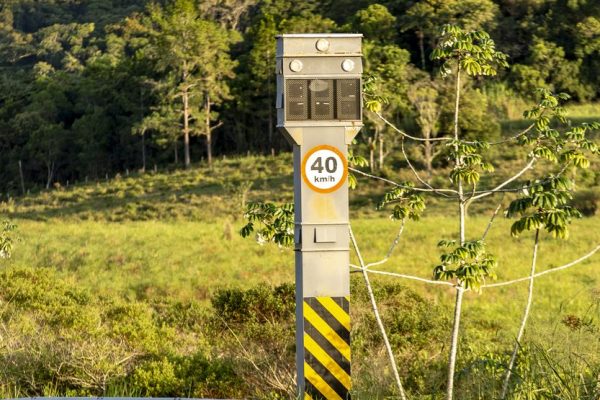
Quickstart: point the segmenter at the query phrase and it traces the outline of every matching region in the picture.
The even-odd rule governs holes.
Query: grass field
[[[248,288],[262,282],[274,285],[294,281],[293,251],[271,245],[259,246],[253,240],[240,238],[236,232],[240,225],[225,219],[209,223],[189,222],[149,222],[109,223],[88,221],[78,222],[57,222],[18,221],[23,242],[18,246],[12,265],[27,267],[51,267],[59,270],[59,275],[101,295],[119,295],[126,299],[151,300],[167,296],[183,300],[192,299],[206,301],[217,288],[230,287]],[[534,318],[549,328],[559,316],[582,314],[600,294],[600,260],[596,256],[571,270],[548,275],[538,280],[534,308],[538,310]],[[429,278],[439,256],[436,246],[438,239],[450,237],[456,222],[449,218],[435,217],[409,223],[393,256],[388,263],[375,269]],[[506,331],[514,330],[525,300],[526,282],[504,288],[489,288],[481,294],[470,293],[466,308],[466,321],[472,320],[477,325],[494,327],[500,337],[506,337]],[[489,237],[490,251],[499,258],[498,282],[528,275],[533,237],[511,238],[509,234],[510,221],[498,220]],[[590,251],[599,241],[598,229],[599,217],[582,219],[574,224],[572,236],[567,242],[546,237],[541,241],[539,271],[565,264]],[[367,262],[373,262],[383,258],[398,226],[384,217],[353,221],[354,230]],[[402,283],[450,308],[454,291],[403,280]],[[468,220],[474,237],[480,236],[488,221],[483,216]],[[386,281],[394,278],[377,276],[372,279]]]
[[[193,302],[208,310],[214,295],[224,288],[250,289],[261,283],[272,285],[293,282],[294,257],[291,250],[271,245],[260,246],[251,239],[243,239],[237,234],[244,222],[241,216],[244,202],[253,201],[290,202],[292,197],[290,156],[258,157],[223,160],[211,171],[204,167],[192,170],[134,176],[52,190],[0,203],[0,213],[9,216],[18,224],[20,240],[15,249],[14,258],[1,268],[11,269],[28,268],[54,270],[59,279],[98,298],[116,298],[125,303],[153,304],[162,301]],[[600,310],[600,256],[596,256],[569,270],[547,275],[537,280],[528,338],[547,344],[559,352],[574,351],[597,363]],[[462,354],[477,355],[507,351],[515,334],[526,299],[526,282],[507,287],[484,289],[482,293],[467,293],[464,309]],[[437,202],[432,205],[420,222],[409,222],[390,261],[374,269],[430,278],[439,256],[436,244],[440,239],[453,239],[457,222],[449,205]],[[374,206],[385,188],[362,181],[358,191],[351,193],[352,225],[366,262],[376,262],[384,256],[399,228],[385,213],[375,211]],[[489,249],[499,259],[498,282],[526,276],[529,270],[533,239],[531,234],[514,239],[510,235],[510,221],[499,215],[488,237]],[[599,215],[574,221],[569,241],[559,241],[543,235],[538,270],[545,270],[565,264],[588,252],[600,242]],[[441,316],[447,320],[451,316],[454,290],[401,279],[401,284],[411,288],[433,306],[439,307]],[[483,233],[495,204],[489,201],[473,211],[467,222],[468,237],[475,239]],[[592,330],[572,332],[564,322],[574,317]],[[388,284],[395,278],[372,274],[376,287]],[[443,363],[444,354],[431,355],[424,349],[421,357]],[[402,315],[405,310],[383,307],[388,316]],[[593,185],[599,177],[592,173],[583,179]],[[500,171],[516,164],[508,158]],[[363,285],[357,273],[354,285]],[[468,398],[486,398],[470,393]]]

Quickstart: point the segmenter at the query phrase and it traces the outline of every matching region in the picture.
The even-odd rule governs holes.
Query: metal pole
[[[349,145],[362,126],[361,116],[360,75],[362,71],[361,52],[361,35],[305,34],[279,36],[277,50],[277,99],[278,125],[293,146],[294,165],[295,240],[296,304],[296,354],[298,397],[306,399],[349,399],[351,387],[349,243],[348,175],[347,154]]]

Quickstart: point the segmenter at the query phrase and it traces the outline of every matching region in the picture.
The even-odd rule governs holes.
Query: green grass
[[[574,118],[593,118],[600,119],[600,103],[586,103],[584,104],[570,104],[566,106],[567,116]]]
[[[153,300],[167,296],[182,300],[206,300],[219,287],[248,287],[264,282],[275,285],[294,280],[294,259],[292,250],[271,245],[259,246],[253,240],[240,238],[236,233],[241,223],[224,219],[210,223],[188,222],[150,222],[108,223],[91,221],[81,222],[60,222],[18,221],[22,239],[11,262],[13,266],[50,267],[59,270],[59,275],[76,282],[100,295],[114,295],[137,300]],[[539,279],[536,285],[535,319],[548,328],[555,324],[557,315],[579,314],[585,311],[600,286],[600,260],[597,256],[568,271],[559,272]],[[399,244],[389,262],[375,269],[429,278],[439,256],[436,246],[437,240],[453,237],[456,220],[446,217],[431,217],[418,222],[409,222]],[[483,294],[469,293],[466,304],[466,321],[474,320],[476,327],[511,332],[515,328],[525,300],[526,282],[505,288],[484,289]],[[532,243],[530,234],[518,239],[509,237],[510,221],[499,218],[489,236],[489,249],[499,260],[498,274],[500,282],[528,275]],[[563,242],[544,236],[540,246],[539,271],[569,263],[593,248],[598,241],[597,228],[600,218],[594,217],[575,222],[570,240]],[[367,263],[383,258],[399,226],[385,218],[371,218],[352,221],[355,232]],[[422,294],[446,305],[449,312],[454,293],[447,288],[403,281]],[[483,217],[469,218],[468,226],[473,238],[480,236],[488,220]],[[396,279],[374,275],[375,282]]]
[[[292,196],[290,155],[278,157],[256,157],[222,160],[211,171],[205,167],[171,173],[148,174],[42,192],[0,204],[0,209],[17,221],[22,239],[12,264],[19,266],[46,267],[56,268],[60,274],[100,293],[117,293],[125,298],[145,299],[163,296],[206,300],[217,286],[250,286],[260,282],[276,284],[293,280],[293,255],[290,250],[258,245],[252,240],[240,238],[242,204],[247,201],[291,202]],[[447,215],[453,211],[447,202],[432,202],[421,222],[410,222],[394,255],[382,269],[428,277],[438,260],[437,241],[455,235],[456,219]],[[389,220],[385,211],[375,211],[375,205],[387,186],[360,179],[359,190],[350,193],[353,224],[367,260],[374,261],[384,256],[398,226]],[[597,258],[594,266],[585,265],[540,279],[538,300],[541,307],[551,315],[563,306],[556,293],[582,308],[587,300],[585,293],[598,287],[599,271]],[[499,216],[489,237],[490,249],[500,260],[498,272],[500,279],[510,279],[528,274],[532,238],[510,238],[510,222]],[[577,221],[573,227],[570,241],[561,241],[545,238],[541,246],[540,269],[556,266],[575,259],[598,242],[598,216]],[[519,315],[521,301],[501,302],[502,297],[522,300],[523,283],[512,287],[486,291],[480,296],[473,293],[473,313],[488,313],[508,322]],[[474,207],[467,226],[472,238],[481,235],[497,200],[490,198],[482,206]],[[411,283],[429,296],[449,304],[451,300],[444,289],[423,287],[420,283]],[[517,166],[519,162],[509,158],[498,162],[498,179]],[[593,173],[587,180],[593,184],[599,179]],[[395,179],[407,179],[402,170]]]
[[[59,278],[100,299],[116,298],[124,303],[196,302],[208,311],[211,297],[221,288],[251,288],[260,283],[275,285],[294,281],[294,255],[292,250],[270,245],[259,246],[253,239],[243,239],[237,234],[244,222],[241,217],[244,202],[252,201],[292,202],[291,156],[277,157],[252,157],[219,161],[212,170],[202,167],[171,173],[152,173],[42,192],[0,203],[0,213],[11,217],[18,224],[21,241],[16,245],[14,258],[1,268],[53,268]],[[593,305],[600,303],[600,254],[571,269],[547,275],[537,280],[531,318],[526,337],[547,344],[557,353],[597,354],[598,342],[590,339],[594,335],[583,331],[570,332],[561,321],[574,317],[596,326],[600,315]],[[475,359],[488,353],[500,354],[510,348],[526,299],[527,283],[520,283],[509,287],[483,290],[481,294],[470,292],[465,299],[460,360]],[[421,222],[409,221],[397,247],[387,263],[374,269],[430,278],[434,267],[439,259],[438,240],[455,238],[457,226],[454,206],[441,201],[431,202]],[[351,193],[352,225],[366,262],[375,262],[384,257],[400,225],[388,219],[386,211],[375,211],[375,205],[387,186],[361,179],[359,189]],[[488,250],[498,257],[498,282],[525,276],[529,273],[533,238],[529,233],[517,239],[510,236],[510,221],[499,215],[488,237]],[[573,222],[570,240],[560,241],[544,235],[541,242],[538,270],[546,270],[574,260],[598,245],[600,215]],[[455,290],[404,280],[399,280],[442,310],[443,318],[451,318]],[[498,199],[490,198],[480,206],[471,208],[467,224],[468,238],[480,238]],[[492,185],[520,165],[515,154],[504,153],[495,155],[497,174],[484,183]],[[593,169],[579,176],[582,187],[598,185],[599,174]],[[371,274],[375,287],[382,287],[396,278]],[[398,167],[389,176],[394,179],[408,179],[408,172]],[[188,332],[191,342],[210,348],[195,332]],[[422,359],[432,358],[440,368],[446,356],[424,354]],[[387,318],[407,311],[383,306]],[[377,362],[386,365],[383,353],[377,356]],[[356,285],[362,285],[359,274],[353,274]],[[486,398],[469,394],[470,398]],[[169,328],[177,332],[178,325]]]
[[[127,177],[118,176],[107,182],[102,181],[64,187],[58,185],[52,190],[32,194],[0,203],[0,213],[9,214],[12,218],[42,220],[56,219],[65,220],[89,220],[114,222],[138,220],[167,220],[210,221],[229,215],[240,217],[242,210],[242,203],[246,200],[245,195],[249,193],[249,200],[269,197],[274,201],[292,201],[293,190],[291,154],[277,157],[247,157],[218,161],[213,169],[195,166],[190,171],[180,170],[172,172],[137,174]]]

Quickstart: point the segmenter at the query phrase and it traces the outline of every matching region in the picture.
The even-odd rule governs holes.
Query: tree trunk
[[[189,146],[190,142],[189,134],[190,136],[189,125],[189,95],[186,89],[183,94],[184,112],[184,125],[183,129],[184,139],[184,163],[186,169],[190,167],[190,150]]]
[[[373,173],[375,168],[374,159],[374,142],[373,138],[369,137],[368,139],[369,153],[369,164],[371,173]]]
[[[379,135],[379,141],[378,139],[379,145],[379,168],[380,172],[383,168],[384,158],[384,140],[383,135]]]
[[[273,119],[273,107],[269,105],[267,108],[268,110],[268,125],[269,123],[268,130],[268,148],[273,152],[273,124],[274,126]],[[272,92],[271,87],[272,83],[271,77],[273,76],[270,74],[268,74],[268,89],[269,99],[272,98],[271,94]],[[267,50],[267,60],[271,60],[270,52],[271,51]]]
[[[211,122],[210,118],[211,106],[210,96],[207,92],[206,96],[205,109],[205,123],[206,141],[207,159],[209,168],[212,168],[212,133]]]
[[[145,129],[142,133],[142,139],[141,143],[142,151],[142,172],[145,172],[146,170],[146,154],[145,135]]]
[[[142,155],[142,172],[146,172],[146,156],[145,135],[145,128],[143,128],[142,131],[141,139]],[[143,119],[144,115],[144,92],[142,87],[140,90],[140,123]]]
[[[454,379],[458,346],[458,338],[460,326],[460,321],[462,309],[462,301],[464,290],[462,286],[462,282],[458,281],[456,288],[456,297],[451,342],[450,353],[448,365],[447,400],[453,400],[454,392]],[[458,182],[459,202],[459,233],[461,246],[465,243],[466,235],[466,212],[462,181],[459,177]],[[459,65],[457,73],[455,93],[456,97],[455,101],[454,120],[454,137],[457,142],[459,137],[458,127],[458,123],[460,103],[461,70]],[[455,161],[457,167],[462,167],[462,158],[457,154]],[[458,154],[458,145],[456,145],[455,150]]]
[[[18,162],[20,179],[22,194],[25,195],[25,187],[23,170],[22,166],[22,162],[20,159]]]
[[[46,189],[49,189],[53,179],[54,175],[54,171],[55,165],[54,161],[48,161],[47,163],[46,161],[47,167],[47,178]]]
[[[178,150],[178,145],[177,141],[175,141],[173,149],[174,149],[174,161],[175,165],[177,165],[179,161]]]
[[[426,61],[424,45],[424,33],[420,30],[418,31],[417,32],[418,40],[420,52],[421,62],[422,69],[425,70],[426,68]]]
[[[209,168],[212,168],[212,134],[208,134],[206,139],[207,155],[207,159]]]
[[[190,141],[190,134],[189,121],[190,117],[189,98],[189,89],[187,86],[184,86],[182,95],[183,107],[183,125],[184,147],[184,164],[186,169],[190,167],[190,147],[189,149]],[[184,62],[183,64],[182,81],[184,85],[187,82],[188,74],[187,64]]]
[[[431,133],[428,129],[423,132],[426,141],[424,141],[424,152],[425,160],[428,176],[430,179],[432,175],[432,168],[433,148],[433,144],[430,139],[431,137]]]

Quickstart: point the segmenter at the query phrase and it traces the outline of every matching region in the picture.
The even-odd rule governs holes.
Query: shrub
[[[391,345],[395,352],[398,365],[403,365],[405,390],[423,393],[433,393],[439,390],[439,383],[443,382],[444,368],[446,359],[441,355],[447,333],[449,322],[441,308],[400,283],[386,283],[375,285],[374,292]],[[363,283],[358,279],[353,279],[351,291],[352,339],[353,359],[362,361],[352,363],[353,376],[357,377],[357,386],[372,385],[376,382],[385,387],[384,381],[393,386],[393,378],[387,374],[380,374],[388,365],[387,356],[384,351],[382,338],[371,310],[367,293]],[[390,385],[387,389],[388,396],[395,389]],[[382,368],[372,368],[375,363]]]
[[[226,360],[209,360],[202,352],[190,356],[155,359],[141,363],[132,374],[131,381],[132,388],[144,396],[153,397],[226,397],[230,398],[239,397],[244,386],[243,381],[238,377],[232,364]]]
[[[266,284],[262,284],[248,290],[232,289],[221,289],[216,292],[211,301],[217,316],[230,323],[242,323],[252,320],[260,323],[264,322],[280,320],[289,321],[295,315],[295,287],[291,284],[285,284],[272,288]]]

